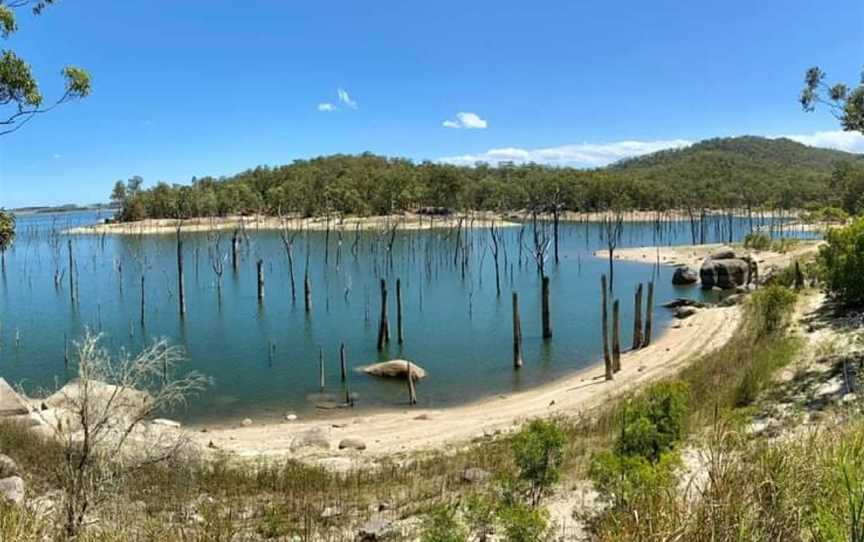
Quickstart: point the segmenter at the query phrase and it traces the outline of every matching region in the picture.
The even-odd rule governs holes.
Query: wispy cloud
[[[625,158],[629,158],[667,149],[680,148],[691,145],[692,141],[681,139],[673,140],[643,141],[625,141],[596,144],[586,143],[565,145],[553,147],[530,149],[515,147],[495,148],[479,154],[469,154],[441,158],[439,161],[462,165],[469,165],[479,162],[483,162],[495,165],[505,162],[524,163],[535,163],[562,166],[587,167],[601,167]]]
[[[336,90],[339,102],[345,106],[351,109],[357,109],[358,105],[356,101],[352,99],[347,90],[340,88]]]
[[[334,104],[327,102],[322,103],[318,104],[317,109],[318,111],[323,112],[332,112],[336,110],[336,106]]]
[[[488,122],[475,113],[471,112],[460,112],[456,114],[456,119],[448,119],[443,122],[443,126],[447,128],[460,129],[484,129],[488,127]]]
[[[54,160],[58,160],[58,159],[62,158],[62,155],[58,153],[54,153],[52,156],[52,157]]]
[[[809,146],[839,150],[855,153],[864,153],[864,135],[857,132],[849,132],[837,130],[835,131],[821,131],[810,134],[798,134],[779,136],[787,138]]]

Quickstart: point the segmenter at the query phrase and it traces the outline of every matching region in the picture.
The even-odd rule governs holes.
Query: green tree
[[[550,493],[554,485],[560,479],[561,469],[564,459],[564,450],[567,443],[567,436],[564,430],[554,420],[534,420],[514,437],[512,444],[512,449],[515,461],[519,471],[518,478],[515,482],[516,487],[527,499],[530,504],[536,507],[544,497]]]
[[[15,215],[10,212],[8,212],[4,209],[0,208],[0,260],[2,260],[2,267],[5,272],[5,253],[13,244],[15,237],[16,220]]]
[[[5,135],[13,132],[25,125],[37,115],[47,112],[64,103],[88,96],[91,91],[91,82],[89,73],[79,67],[69,66],[63,68],[61,72],[65,80],[65,90],[55,101],[47,104],[32,73],[30,65],[11,50],[6,49],[0,55],[0,107],[5,107],[5,112],[0,113],[0,135]],[[15,11],[29,6],[33,14],[38,15],[48,6],[56,0],[0,0],[0,36],[5,39],[18,30],[18,18]]]
[[[864,267],[864,218],[860,218],[848,227],[831,229],[827,232],[826,237],[827,244],[820,249],[820,263],[823,268],[827,288],[832,295],[845,304],[859,306],[864,304],[864,282],[861,278],[861,271]]]
[[[814,111],[818,104],[826,106],[829,110],[841,123],[843,130],[864,132],[864,72],[857,87],[850,89],[845,83],[838,83],[829,86],[825,81],[827,75],[818,67],[812,67],[805,73],[805,85],[800,97],[800,102],[804,110],[810,112]]]

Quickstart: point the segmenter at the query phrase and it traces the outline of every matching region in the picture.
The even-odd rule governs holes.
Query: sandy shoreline
[[[672,375],[688,361],[724,344],[733,334],[740,320],[740,307],[705,309],[685,321],[673,323],[648,348],[622,355],[622,370],[612,382],[604,382],[601,362],[565,378],[530,390],[488,398],[463,406],[434,409],[409,409],[365,415],[347,415],[332,419],[303,420],[257,425],[247,427],[214,425],[192,426],[194,439],[203,447],[232,453],[240,457],[293,457],[335,468],[350,468],[379,458],[462,445],[478,437],[512,429],[527,419],[558,414],[575,415],[601,404],[610,397],[633,390],[651,381]],[[306,446],[292,451],[295,438],[316,430],[330,443],[330,450]],[[338,443],[345,438],[359,439],[367,445],[366,451],[338,450]],[[422,382],[417,388],[422,395]]]
[[[179,221],[182,231],[188,233],[199,232],[244,230],[249,231],[272,231],[286,228],[290,230],[323,231],[327,229],[347,231],[387,230],[394,228],[402,230],[447,229],[457,227],[461,221],[463,227],[476,228],[485,228],[493,224],[509,227],[531,220],[531,214],[525,211],[504,212],[477,211],[463,214],[445,215],[426,215],[414,213],[365,217],[302,217],[282,218],[263,215],[218,217],[186,219]],[[155,235],[176,233],[178,225],[177,219],[147,219],[138,222],[99,224],[69,229],[64,233],[76,235]],[[689,214],[682,210],[654,211],[631,210],[622,214],[623,221],[630,223],[665,221],[689,221]],[[564,211],[559,217],[562,222],[573,223],[599,223],[614,215],[606,212],[582,212]],[[764,218],[796,218],[798,213],[763,214]],[[725,216],[718,211],[708,212],[707,217]],[[551,215],[545,214],[542,219],[551,220]],[[737,213],[738,217],[745,216]]]

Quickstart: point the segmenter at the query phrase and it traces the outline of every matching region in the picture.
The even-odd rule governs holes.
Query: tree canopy
[[[811,148],[789,140],[744,137],[708,140],[680,150],[666,151],[618,163],[606,168],[590,170],[541,166],[536,164],[462,167],[434,162],[415,163],[405,159],[364,154],[355,156],[337,155],[298,161],[279,167],[260,166],[229,177],[193,179],[190,185],[159,183],[144,191],[140,177],[115,184],[111,199],[121,206],[120,220],[222,216],[233,214],[376,215],[422,210],[437,212],[460,210],[522,210],[548,214],[553,208],[580,211],[594,211],[608,209],[707,209],[812,208],[830,205],[847,208],[850,196],[837,188],[841,185],[855,191],[859,178],[864,183],[864,161],[854,154]]]

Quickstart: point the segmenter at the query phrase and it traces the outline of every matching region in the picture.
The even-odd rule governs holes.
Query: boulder
[[[679,307],[674,311],[674,316],[679,319],[685,319],[694,315],[699,311],[694,307]]]
[[[6,455],[0,453],[0,479],[4,479],[10,477],[20,474],[16,462]]]
[[[699,275],[697,271],[687,266],[676,268],[672,280],[673,285],[688,285],[695,284],[699,279]]]
[[[385,362],[373,364],[357,368],[362,372],[369,375],[391,378],[400,378],[404,379],[408,370],[408,361],[404,360],[392,360]],[[416,381],[426,377],[427,373],[423,368],[412,362],[411,363],[411,376]]]
[[[718,260],[735,259],[737,258],[736,254],[733,249],[727,247],[723,247],[710,254],[709,259]]]
[[[0,378],[0,417],[24,415],[29,412],[28,406],[25,402],[12,388],[3,378]]]
[[[173,420],[161,418],[157,419],[153,419],[152,424],[154,425],[172,428],[180,428],[181,424]]]
[[[661,304],[665,308],[673,309],[681,307],[689,307],[704,308],[707,306],[705,303],[691,299],[681,298],[677,298]]]
[[[757,274],[757,264],[748,256],[737,258],[716,258],[712,256],[705,260],[700,270],[700,277],[703,289],[718,288],[724,290],[737,288],[749,284]],[[721,256],[729,255],[721,252]]]
[[[342,439],[339,443],[338,448],[341,450],[347,449],[351,449],[361,451],[366,449],[366,445],[364,441],[358,438],[349,437]]]
[[[743,302],[747,295],[738,293],[729,296],[724,299],[720,302],[720,306],[725,307],[729,307],[737,305]]]
[[[298,434],[294,437],[290,446],[291,451],[296,451],[305,448],[313,447],[328,450],[330,449],[330,445],[329,434],[323,428],[314,428]]]
[[[17,476],[13,476],[4,479],[0,479],[0,499],[3,499],[14,504],[19,504],[23,501],[25,492],[25,485],[23,479]]]
[[[464,470],[461,477],[462,481],[469,483],[481,483],[487,480],[491,476],[489,472],[479,468],[473,467],[469,467]]]
[[[391,521],[382,517],[375,517],[366,522],[359,530],[355,540],[358,542],[379,542],[384,540],[393,533],[393,525]]]
[[[91,379],[88,383],[89,400],[94,409],[103,410],[110,400],[113,408],[117,414],[129,417],[137,417],[143,409],[153,401],[148,393],[130,388],[124,388]],[[71,381],[45,400],[44,404],[50,409],[56,409],[77,411],[82,399],[82,384],[79,378]]]
[[[245,427],[249,427],[253,425],[253,420],[249,418],[247,418],[243,420],[242,419],[241,426]]]

